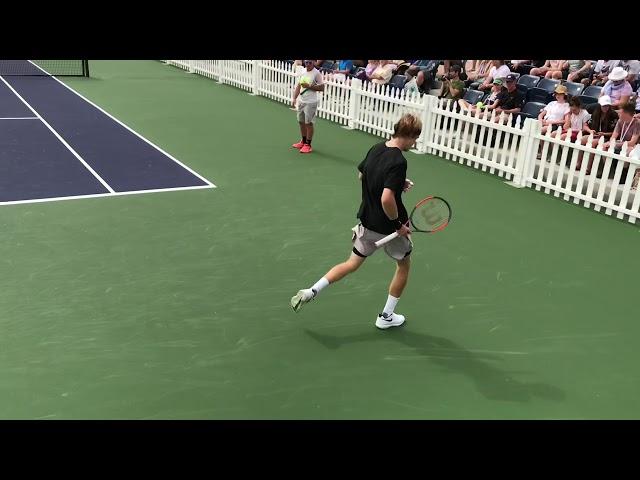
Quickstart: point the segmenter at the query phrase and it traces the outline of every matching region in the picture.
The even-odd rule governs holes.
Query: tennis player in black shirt
[[[402,153],[412,148],[420,134],[422,126],[420,121],[415,115],[405,114],[394,127],[394,133],[391,139],[373,146],[363,161],[358,165],[359,177],[362,183],[362,201],[357,215],[361,222],[353,228],[353,246],[351,255],[346,261],[335,266],[324,276],[309,288],[301,290],[291,299],[291,307],[297,312],[302,306],[315,298],[322,289],[355,271],[362,265],[366,258],[376,251],[375,242],[398,230],[399,236],[383,246],[386,253],[397,262],[397,268],[389,288],[389,293],[386,304],[376,320],[375,325],[381,329],[402,325],[406,319],[393,311],[406,285],[410,268],[410,254],[413,246],[409,234],[407,210],[402,202],[401,194],[414,184],[406,178],[407,162]]]

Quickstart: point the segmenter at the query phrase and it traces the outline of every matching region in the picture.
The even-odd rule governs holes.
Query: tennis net
[[[88,60],[0,60],[0,76],[82,76],[89,77],[89,71]]]

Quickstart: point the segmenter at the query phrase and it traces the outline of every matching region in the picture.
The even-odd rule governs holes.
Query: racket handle
[[[391,241],[399,236],[398,232],[393,232],[395,233],[390,234],[374,243],[376,247],[379,247]]]

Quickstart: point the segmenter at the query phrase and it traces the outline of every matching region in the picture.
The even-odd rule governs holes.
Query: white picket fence
[[[583,206],[628,220],[634,224],[640,217],[640,197],[634,184],[636,174],[640,177],[640,147],[630,156],[625,142],[621,152],[616,154],[613,148],[603,149],[603,139],[592,149],[590,140],[583,147],[581,134],[574,142],[560,139],[560,132],[541,134],[539,121],[517,117],[514,122],[511,116],[481,115],[467,111],[454,111],[450,102],[428,95],[406,94],[400,90],[352,79],[344,82],[324,73],[325,89],[319,96],[318,113],[319,117],[335,122],[349,129],[358,129],[383,138],[389,138],[393,131],[393,126],[404,113],[414,113],[422,119],[423,131],[416,144],[416,153],[431,153],[502,177],[513,186],[534,188]],[[297,74],[292,65],[284,61],[268,60],[165,60],[166,63],[261,96],[291,105]],[[587,174],[589,157],[593,159],[591,174]],[[581,154],[584,158],[580,169],[576,169]],[[596,173],[603,169],[600,179]]]

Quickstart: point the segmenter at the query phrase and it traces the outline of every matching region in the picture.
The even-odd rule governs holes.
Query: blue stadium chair
[[[325,61],[321,66],[321,71],[328,72],[335,70],[336,66],[336,65],[334,62],[330,61]]]
[[[522,75],[526,74],[528,75],[530,71],[534,68],[534,66],[530,64],[524,64],[520,66],[519,69],[522,72],[527,72]],[[538,76],[537,78],[539,78]]]
[[[524,106],[521,112],[522,115],[531,118],[537,119],[541,111],[546,105],[545,103],[537,102],[527,102]]]
[[[396,88],[401,89],[403,88],[407,80],[407,77],[403,75],[394,75],[389,82],[389,85]]]
[[[598,98],[584,95],[579,95],[577,98],[579,99],[581,103],[585,108],[589,105],[596,104],[598,100]]]
[[[478,102],[483,100],[486,94],[484,92],[476,90],[468,89],[465,93],[463,97],[463,99],[473,105],[477,104]]]
[[[581,95],[585,87],[582,83],[568,82],[568,81],[564,83],[564,85],[568,91],[568,95],[573,96],[577,96]]]
[[[527,75],[522,75],[518,80],[518,85],[523,85],[527,87],[527,89],[532,88],[537,86],[540,81],[540,77],[539,76]]]
[[[529,89],[527,96],[527,102],[540,102],[545,104],[549,102],[553,99],[553,92],[555,88],[560,82],[559,80],[542,78],[536,87]]]
[[[598,86],[587,86],[582,93],[582,95],[586,96],[595,97],[599,97],[603,88],[604,87]]]
[[[516,86],[519,92],[525,96],[526,99],[528,91],[531,88],[527,86],[528,85],[518,83]]]

